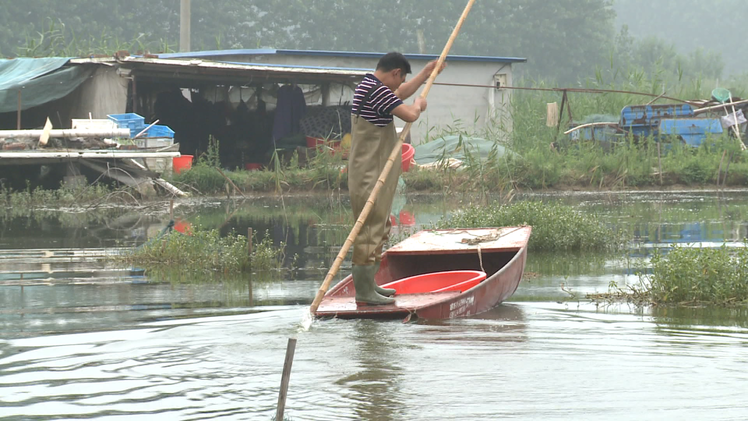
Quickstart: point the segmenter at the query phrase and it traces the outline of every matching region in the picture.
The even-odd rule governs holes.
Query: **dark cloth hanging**
[[[299,122],[306,112],[306,106],[304,94],[299,86],[285,85],[278,89],[277,96],[277,101],[273,129],[273,136],[274,140],[299,133],[300,129]]]

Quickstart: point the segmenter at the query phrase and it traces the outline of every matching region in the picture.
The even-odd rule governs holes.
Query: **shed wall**
[[[470,131],[484,127],[491,120],[498,121],[505,127],[512,127],[508,107],[511,94],[509,90],[485,88],[445,86],[435,85],[431,90],[428,97],[429,107],[419,120],[413,125],[411,135],[414,144],[418,144],[424,140],[429,132],[434,133],[448,126],[454,127],[458,123]],[[312,66],[363,69],[375,69],[378,58],[287,55],[253,55],[239,56],[212,56],[211,60],[222,61],[245,62],[300,66]],[[495,86],[495,74],[505,74],[506,86],[512,86],[512,67],[510,63],[460,61],[448,62],[448,66],[438,78],[436,82],[491,86]],[[428,61],[411,58],[413,73],[419,72]],[[405,123],[396,119],[396,124],[401,128]],[[352,100],[348,97],[342,100]]]

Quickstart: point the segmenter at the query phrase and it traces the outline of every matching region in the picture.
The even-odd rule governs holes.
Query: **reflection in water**
[[[399,386],[402,369],[400,365],[402,348],[394,337],[390,327],[391,323],[369,320],[356,320],[350,338],[353,342],[350,358],[358,363],[359,371],[336,381],[337,385],[350,389],[353,394],[349,397],[354,403],[354,412],[359,419],[378,421],[391,421],[404,419],[402,411],[403,402],[400,398],[403,392]]]

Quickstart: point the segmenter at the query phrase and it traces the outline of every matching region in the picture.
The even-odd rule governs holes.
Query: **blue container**
[[[135,113],[126,113],[122,114],[116,114],[108,115],[108,118],[116,123],[118,128],[125,128],[130,129],[131,135],[129,136],[134,137],[138,133],[143,130],[146,126],[144,122],[144,117],[141,116]]]
[[[720,119],[696,118],[685,118],[683,119],[664,119],[660,122],[659,129],[660,135],[674,135],[678,136],[684,140],[686,144],[696,147],[700,146],[706,139],[709,134],[722,134],[723,130]]]
[[[688,104],[663,104],[661,105],[636,105],[624,107],[621,112],[620,127],[631,132],[637,136],[645,136],[656,135],[662,119],[673,119],[694,117],[694,110],[692,106]]]
[[[148,129],[141,137],[154,138],[174,138],[174,131],[167,126],[163,125],[154,125]],[[144,129],[142,127],[135,135]]]

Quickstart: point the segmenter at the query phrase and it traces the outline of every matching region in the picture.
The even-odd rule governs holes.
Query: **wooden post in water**
[[[174,221],[174,201],[172,198],[170,201],[170,212],[169,210],[170,220]]]
[[[249,265],[248,270],[249,274],[248,279],[248,291],[249,305],[253,307],[253,297],[252,274],[252,264],[253,242],[253,229],[249,226],[247,235],[248,249]]]
[[[251,259],[253,251],[253,230],[250,226],[248,229],[247,239],[248,243],[248,255]]]
[[[293,338],[289,338],[286,353],[284,365],[281,382],[281,387],[279,395],[276,415],[275,419],[279,421],[283,421],[284,414],[291,369],[297,340]]]

